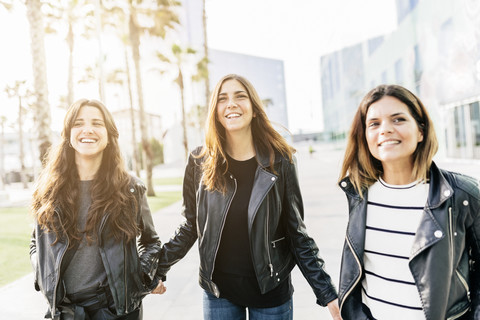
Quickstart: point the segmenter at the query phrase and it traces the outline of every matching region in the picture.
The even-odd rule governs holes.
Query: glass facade
[[[447,109],[447,123],[445,127],[447,152],[449,157],[465,159],[480,159],[480,104],[478,100],[471,103],[456,105]]]

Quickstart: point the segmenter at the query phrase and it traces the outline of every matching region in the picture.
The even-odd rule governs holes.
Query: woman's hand
[[[152,294],[162,294],[166,292],[166,287],[163,282],[164,281],[159,280],[159,282],[156,288],[151,291]]]
[[[333,320],[342,320],[342,319],[340,315],[339,307],[338,303],[338,299],[336,299],[327,304],[327,307],[331,315]]]

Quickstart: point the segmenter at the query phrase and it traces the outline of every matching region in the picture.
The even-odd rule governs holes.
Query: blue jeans
[[[292,299],[281,305],[276,307],[266,308],[257,308],[243,307],[235,304],[226,299],[218,298],[214,295],[208,292],[204,291],[203,306],[204,320],[246,320],[246,313],[248,309],[248,320],[293,320],[293,303]]]

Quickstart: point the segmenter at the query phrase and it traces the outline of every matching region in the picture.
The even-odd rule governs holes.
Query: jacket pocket
[[[271,245],[274,249],[278,247],[278,246],[283,244],[284,242],[285,244],[286,237],[281,237],[281,238],[271,241]]]

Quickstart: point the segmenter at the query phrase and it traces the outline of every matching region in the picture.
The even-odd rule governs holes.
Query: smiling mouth
[[[233,119],[237,118],[241,116],[241,114],[237,113],[232,113],[230,114],[229,114],[225,117],[228,119]]]
[[[390,141],[385,141],[380,143],[379,145],[378,143],[378,146],[382,146],[393,145],[400,144],[400,141],[396,140],[388,140]]]
[[[83,143],[89,143],[89,144],[97,142],[97,140],[93,139],[83,138],[85,139],[80,139],[80,142]]]

